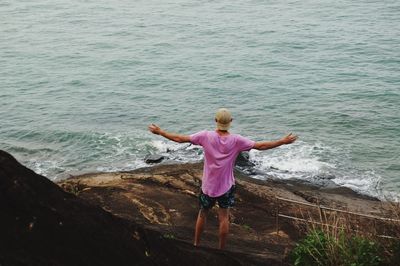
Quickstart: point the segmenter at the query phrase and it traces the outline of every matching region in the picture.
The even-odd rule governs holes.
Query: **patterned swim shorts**
[[[218,206],[221,208],[228,208],[234,206],[234,195],[236,188],[234,184],[226,193],[218,197],[211,197],[203,193],[201,189],[200,193],[199,198],[200,207],[203,209],[210,209],[215,205],[216,201],[218,202]]]

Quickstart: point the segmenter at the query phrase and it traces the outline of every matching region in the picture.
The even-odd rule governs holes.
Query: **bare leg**
[[[219,220],[219,249],[223,249],[225,248],[226,240],[229,230],[229,208],[219,208],[218,214]]]
[[[196,223],[195,232],[194,242],[194,246],[198,246],[200,241],[201,235],[203,232],[206,222],[208,211],[209,210],[201,209],[199,211]]]

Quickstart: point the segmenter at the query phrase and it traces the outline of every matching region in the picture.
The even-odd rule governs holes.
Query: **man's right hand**
[[[291,132],[290,134],[289,134],[283,138],[281,140],[283,144],[290,144],[296,141],[298,137],[297,136],[292,134]]]
[[[148,126],[149,131],[153,133],[154,134],[160,135],[168,139],[179,143],[190,142],[190,136],[188,135],[182,135],[174,133],[170,133],[161,129],[160,127],[155,124],[152,124]]]

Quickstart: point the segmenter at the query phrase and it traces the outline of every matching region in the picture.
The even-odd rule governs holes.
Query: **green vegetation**
[[[383,265],[385,260],[382,245],[378,243],[359,236],[348,236],[342,231],[335,237],[320,230],[313,230],[295,247],[291,254],[291,259],[294,265],[324,265],[363,266],[367,266]]]
[[[389,203],[386,213],[382,212],[382,217],[387,217],[389,213],[391,219],[354,214],[345,210],[337,211],[319,208],[317,212],[310,208],[306,209],[301,208],[297,209],[301,216],[300,222],[294,224],[301,234],[305,234],[305,238],[298,242],[294,249],[289,253],[289,258],[293,265],[300,266],[312,266],[316,265],[331,266],[370,266],[381,265],[400,266],[400,203]]]

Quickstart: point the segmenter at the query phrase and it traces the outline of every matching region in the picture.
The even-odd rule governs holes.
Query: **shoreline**
[[[293,176],[289,179],[283,179],[272,175],[267,171],[262,171],[257,168],[255,162],[250,160],[248,152],[241,152],[237,158],[235,166],[235,172],[245,175],[255,180],[259,180],[269,182],[284,183],[312,188],[314,190],[321,190],[348,194],[354,194],[367,199],[375,199],[381,201],[397,201],[397,197],[392,195],[394,192],[387,191],[385,192],[381,190],[373,190],[373,192],[363,191],[358,191],[346,186],[338,184],[332,181],[332,177],[321,177],[318,179],[314,179],[311,181]],[[130,170],[120,170],[116,169],[108,171],[109,170],[91,171],[87,172],[81,171],[78,173],[66,173],[65,177],[59,180],[54,180],[55,182],[59,182],[68,178],[71,176],[79,176],[87,174],[92,174],[104,172],[112,173],[115,172],[131,172],[142,169],[162,165],[194,164],[202,163],[203,159],[197,160],[182,161],[173,159],[174,156],[170,157],[170,150],[166,153],[154,154],[149,154],[142,159],[146,165]],[[261,175],[261,178],[256,177]]]
[[[253,184],[276,189],[274,193],[278,196],[286,196],[290,199],[294,199],[306,202],[329,206],[333,205],[351,209],[353,211],[359,211],[363,212],[370,211],[377,214],[377,211],[375,207],[370,210],[363,205],[364,200],[366,203],[375,202],[381,205],[390,204],[391,201],[383,201],[379,198],[363,194],[346,187],[335,184],[333,185],[321,186],[304,180],[298,179],[283,180],[274,178],[263,180],[255,178],[236,167],[234,169],[234,175],[237,183],[245,182],[247,184]],[[133,170],[108,172],[92,172],[75,175],[69,175],[69,177],[55,182],[57,184],[62,184],[71,180],[87,180],[87,178],[96,178],[100,176],[109,175],[113,176],[122,174],[138,174],[158,172],[161,168],[168,172],[172,169],[179,168],[187,169],[193,167],[197,169],[198,187],[200,190],[203,161],[193,162],[178,162],[170,160],[159,163],[155,163],[148,166],[138,168]]]
[[[256,183],[263,184],[276,184],[283,187],[288,190],[295,191],[294,187],[298,187],[302,190],[311,191],[320,191],[325,193],[351,196],[357,198],[384,202],[386,201],[377,197],[361,193],[345,186],[341,186],[329,180],[318,183],[313,183],[303,179],[282,179],[271,177],[264,173],[266,179],[253,178],[254,174],[250,173],[252,169],[247,169],[244,167],[235,166],[234,171],[234,176]],[[92,171],[79,173],[75,174],[67,173],[65,177],[59,180],[54,180],[55,183],[61,183],[71,178],[79,178],[89,176],[94,176],[104,174],[147,172],[159,167],[170,167],[182,165],[203,165],[203,160],[187,162],[182,162],[168,159],[161,162],[149,163],[145,166],[130,170],[102,171]],[[248,163],[246,158],[242,159],[242,164]]]

